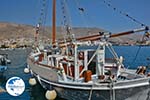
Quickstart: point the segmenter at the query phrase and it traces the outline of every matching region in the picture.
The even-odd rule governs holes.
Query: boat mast
[[[52,7],[53,5],[52,14],[52,44],[55,45],[56,39],[56,0],[53,0],[53,4]]]

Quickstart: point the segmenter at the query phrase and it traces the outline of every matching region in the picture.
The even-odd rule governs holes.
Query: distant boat
[[[120,33],[116,34],[98,33],[100,34],[78,38],[74,38],[72,35],[64,41],[60,41],[56,42],[55,38],[56,34],[55,17],[55,8],[56,0],[53,0],[53,23],[52,30],[53,28],[52,37],[52,44],[51,48],[46,49],[40,48],[37,44],[27,59],[28,67],[32,75],[36,77],[36,78],[43,87],[48,90],[55,90],[59,96],[68,100],[124,100],[142,90],[149,88],[150,84],[150,74],[146,72],[146,67],[140,66],[137,70],[127,69],[123,64],[123,56],[118,57],[117,53],[113,50],[112,44],[107,41],[108,38],[120,36],[130,34],[137,32],[146,31],[150,29],[148,27]],[[107,58],[106,54],[109,52],[112,55],[111,58]],[[69,27],[66,28],[69,29]],[[48,91],[46,94],[47,95]]]
[[[150,60],[150,57],[148,57],[147,60]]]
[[[0,54],[0,76],[3,76],[3,73],[7,70],[8,64],[12,63],[11,62],[7,57],[9,56],[6,54]]]

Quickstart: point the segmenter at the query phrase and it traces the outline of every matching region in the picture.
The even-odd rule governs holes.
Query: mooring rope
[[[93,88],[94,84],[93,82],[90,92],[90,94],[88,100],[91,100],[93,92]]]
[[[114,80],[110,79],[111,80],[110,85],[110,100],[115,100],[115,90],[113,89],[114,83],[113,85],[113,81]]]

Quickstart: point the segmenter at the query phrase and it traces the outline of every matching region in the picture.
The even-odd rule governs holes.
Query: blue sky
[[[73,26],[92,27],[97,27],[105,29],[109,31],[114,32],[124,31],[141,27],[140,24],[138,24],[134,22],[130,19],[120,14],[116,11],[109,7],[103,2],[104,0],[67,0],[68,9],[71,21],[71,25]],[[40,12],[42,0],[0,0],[0,13],[1,11],[0,17],[0,21],[7,22],[19,23],[24,24],[29,24],[34,25],[38,23]],[[139,21],[149,26],[150,26],[150,0],[105,0],[111,2],[111,4],[119,10],[128,14]],[[51,1],[53,0],[48,0],[48,9],[46,23],[47,25],[51,25]],[[60,27],[60,22],[62,18],[61,15],[62,17],[60,6],[60,0],[57,0],[57,23]],[[84,8],[84,13],[80,14],[79,10],[78,9],[79,6]]]

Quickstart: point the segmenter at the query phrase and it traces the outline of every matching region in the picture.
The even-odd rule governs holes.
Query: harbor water
[[[26,48],[24,49],[20,48],[22,49],[4,50],[0,50],[0,54],[7,53],[8,55],[8,57],[11,61],[12,62],[8,67],[7,71],[5,71],[4,75],[0,79],[0,86],[3,90],[4,91],[0,91],[0,100],[46,100],[45,96],[45,92],[47,92],[38,84],[34,86],[30,86],[28,82],[28,80],[31,76],[30,74],[26,74],[24,73],[24,69],[27,65],[26,61],[28,53],[29,54],[31,50],[32,49]],[[142,47],[136,46],[114,46],[115,50],[119,56],[123,56],[124,58],[124,65],[129,68],[135,69],[139,66],[141,65],[146,66],[150,65],[150,47],[148,46],[140,46]],[[5,89],[6,82],[9,78],[13,77],[15,76],[19,77],[23,79],[25,83],[25,90],[23,94],[19,96],[12,96],[7,93]],[[55,100],[64,100],[64,99],[57,97],[57,99]],[[130,100],[136,100],[134,98]],[[141,98],[138,100],[142,100]],[[146,93],[145,95],[147,95]]]

